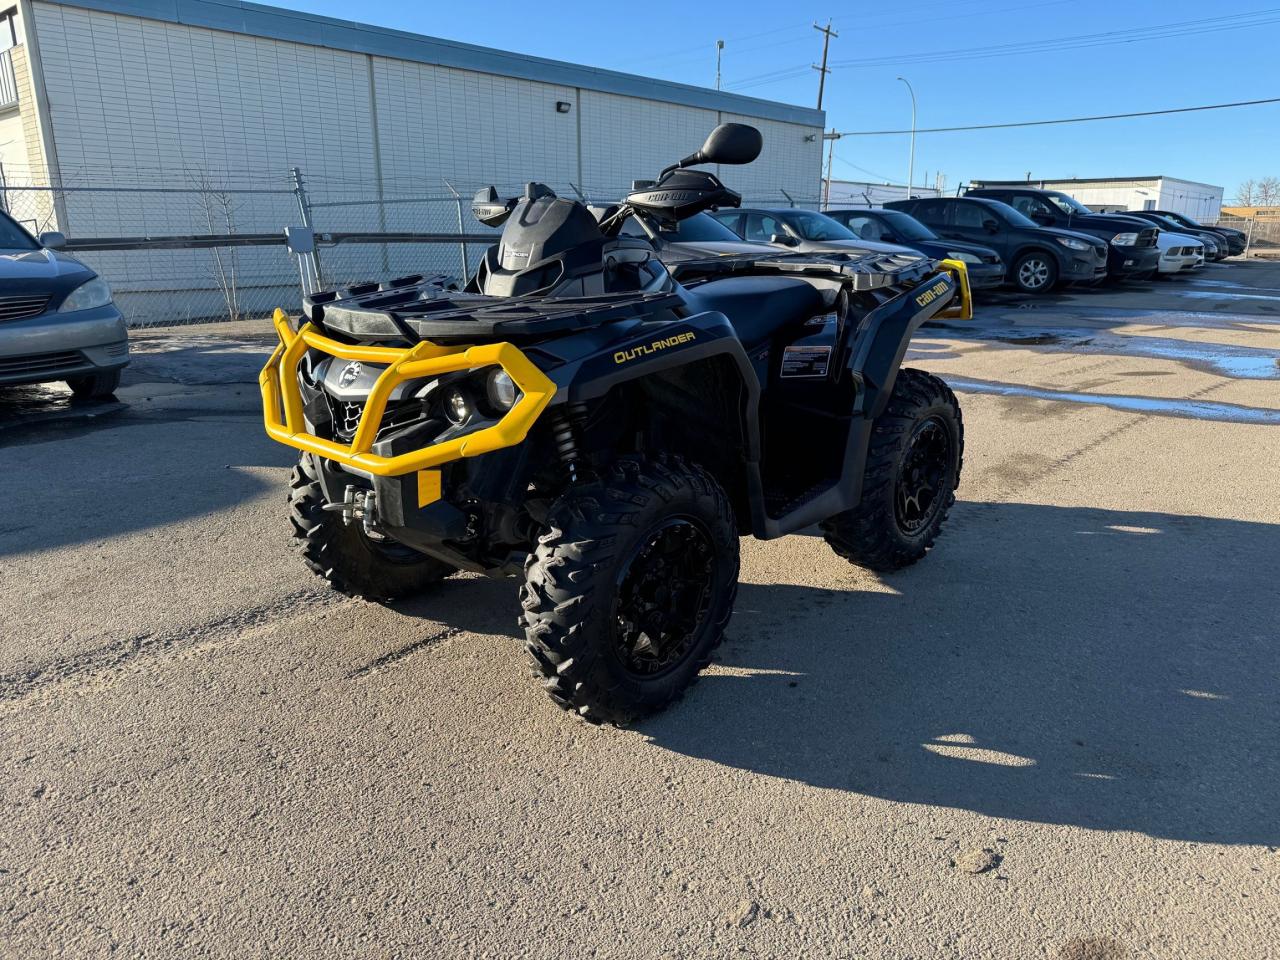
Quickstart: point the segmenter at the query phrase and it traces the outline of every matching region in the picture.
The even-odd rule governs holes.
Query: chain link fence
[[[297,168],[274,175],[229,170],[217,175],[139,169],[83,176],[65,175],[56,185],[0,170],[0,207],[35,234],[58,230],[67,235],[67,251],[84,260],[108,281],[130,326],[141,327],[269,316],[275,307],[295,308],[301,297],[300,264],[286,244],[285,227],[304,227],[314,231],[320,285],[331,287],[414,274],[469,277],[498,233],[476,222],[469,209],[474,191],[490,184],[462,178],[434,182],[389,180],[379,184],[322,177],[310,178]],[[600,203],[617,202],[630,185],[584,185],[549,184],[560,195]],[[817,187],[811,197],[778,192],[744,198],[744,205],[819,207]],[[520,195],[524,184],[495,184],[502,196]]]
[[[1252,218],[1224,215],[1210,225],[1228,227],[1245,233],[1247,238],[1247,256],[1253,256],[1271,258],[1280,257],[1280,208],[1276,208],[1276,215],[1268,216],[1262,213]]]

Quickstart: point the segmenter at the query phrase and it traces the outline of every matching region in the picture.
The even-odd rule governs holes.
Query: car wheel
[[[78,398],[95,399],[104,399],[112,396],[119,385],[121,377],[120,369],[100,372],[81,377],[71,378],[66,381],[74,396]]]
[[[1050,254],[1033,251],[1022,256],[1015,262],[1011,271],[1011,277],[1015,286],[1025,293],[1040,294],[1051,290],[1057,282],[1058,274],[1057,265]]]

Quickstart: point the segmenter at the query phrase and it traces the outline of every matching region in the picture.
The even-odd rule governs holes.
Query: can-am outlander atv
[[[748,164],[761,151],[761,134],[749,125],[723,124],[697,151],[596,219],[584,206],[531,183],[521,198],[502,201],[492,187],[477,194],[473,210],[481,221],[504,229],[463,291],[420,275],[309,295],[300,320],[275,311],[280,342],[260,377],[268,435],[303,452],[291,480],[291,518],[307,564],[340,592],[382,600],[416,593],[458,570],[523,578],[520,619],[534,663],[554,701],[591,721],[625,722],[670,704],[708,663],[732,614],[739,566],[739,537],[776,538],[818,523],[837,554],[870,570],[893,570],[924,557],[952,505],[962,462],[962,420],[955,397],[943,382],[923,371],[899,368],[912,332],[929,317],[971,315],[964,266],[909,254],[809,255],[772,251],[683,262],[668,271],[653,252],[659,229],[703,210],[739,205],[740,197],[696,164]],[[622,235],[630,218],[652,239]]]

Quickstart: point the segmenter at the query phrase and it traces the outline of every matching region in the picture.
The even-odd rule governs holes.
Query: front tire
[[[1021,292],[1038,295],[1050,292],[1057,284],[1059,272],[1056,261],[1050,254],[1039,251],[1031,251],[1018,258],[1011,270],[1011,278],[1014,284]]]
[[[724,491],[704,469],[677,459],[653,461],[630,456],[615,462],[599,481],[574,488],[552,506],[546,531],[527,561],[521,621],[535,666],[554,702],[591,722],[624,724],[668,706],[694,681],[722,640],[736,597],[740,545],[732,508]]]
[[[66,381],[75,397],[83,399],[106,399],[112,396],[120,385],[121,373],[120,369],[106,371],[102,371],[80,377],[72,378]]]
[[[453,573],[456,568],[393,541],[379,542],[370,539],[359,524],[345,524],[339,513],[325,510],[327,503],[320,484],[300,462],[294,468],[290,478],[289,506],[294,538],[299,539],[302,557],[309,568],[341,594],[376,601],[385,601],[416,594]]]
[[[882,572],[897,570],[921,560],[934,543],[954,502],[963,460],[963,423],[959,404],[950,388],[941,379],[921,370],[905,368],[899,372],[889,404],[873,426],[860,503],[851,510],[839,514],[820,524],[827,542],[839,556],[859,566]]]

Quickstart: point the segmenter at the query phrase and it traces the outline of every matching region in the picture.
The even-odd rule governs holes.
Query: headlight
[[[454,387],[445,395],[444,402],[445,413],[448,419],[456,425],[461,425],[469,419],[471,414],[471,408],[467,396],[461,389]]]
[[[947,258],[959,260],[966,263],[973,264],[978,264],[982,263],[981,258],[968,252],[947,251]]]
[[[515,383],[505,370],[496,367],[488,373],[485,382],[485,393],[490,404],[495,410],[504,412],[510,410],[514,405],[519,395]]]
[[[1109,240],[1112,246],[1135,246],[1138,240],[1138,234],[1134,232],[1118,234]]]
[[[83,310],[106,306],[112,302],[112,295],[108,284],[100,278],[96,277],[87,281],[76,288],[68,295],[59,308],[58,313]]]
[[[1088,242],[1076,238],[1059,236],[1055,238],[1059,244],[1074,250],[1084,251],[1090,249],[1092,245]]]

